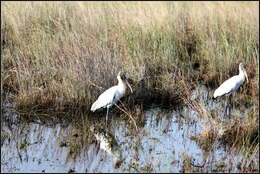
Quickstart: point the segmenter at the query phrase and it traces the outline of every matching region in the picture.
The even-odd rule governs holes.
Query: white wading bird
[[[110,107],[111,107],[119,101],[125,94],[126,88],[126,84],[127,84],[131,91],[131,93],[133,93],[132,89],[130,85],[126,79],[125,75],[120,71],[117,76],[118,81],[118,85],[111,87],[102,93],[94,103],[92,104],[91,109],[92,112],[96,111],[98,109],[103,108],[107,108],[106,119],[106,123],[107,125],[108,113]]]
[[[234,76],[227,80],[223,83],[216,89],[214,93],[213,98],[214,99],[221,96],[226,95],[224,96],[229,96],[229,95],[237,90],[245,80],[246,79],[248,83],[248,77],[246,71],[245,71],[243,63],[240,63],[239,66],[239,74],[235,76]],[[230,100],[230,97],[229,98]]]

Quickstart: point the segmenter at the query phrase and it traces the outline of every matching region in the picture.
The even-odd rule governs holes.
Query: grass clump
[[[187,83],[203,83],[215,88],[226,79],[238,72],[238,63],[243,61],[248,71],[250,82],[244,90],[243,100],[250,105],[259,97],[258,88],[259,70],[257,69],[259,56],[259,43],[258,4],[254,2],[120,2],[7,2],[2,2],[1,23],[2,64],[3,68],[1,72],[4,91],[10,90],[16,93],[15,97],[17,110],[53,113],[63,111],[82,110],[87,111],[100,93],[117,82],[115,77],[119,70],[123,70],[132,81],[135,91],[133,100],[140,104],[149,104],[155,100],[162,105],[170,104],[174,105],[178,104],[180,88],[179,83],[180,79],[187,79]]]
[[[216,150],[215,148],[223,147],[223,144],[225,148],[230,149],[227,151],[233,155],[241,155],[241,158],[237,159],[237,163],[234,167],[238,169],[241,172],[258,172],[259,170],[256,159],[259,157],[259,125],[257,120],[259,117],[253,114],[248,116],[246,120],[243,123],[236,121],[228,125],[224,125],[219,123],[215,120],[210,122],[214,122],[211,127],[207,126],[204,129],[199,135],[190,137],[192,141],[193,140],[199,145],[201,149],[203,149],[206,156],[204,160],[201,165],[195,166],[200,168],[205,166],[208,157],[208,153]],[[231,166],[228,170],[226,162],[222,161],[216,165],[216,171],[230,171],[233,167],[233,163],[229,162]]]

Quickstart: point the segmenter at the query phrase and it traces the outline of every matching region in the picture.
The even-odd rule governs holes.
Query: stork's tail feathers
[[[215,89],[213,96],[210,98],[214,101],[219,97],[218,92],[218,88],[216,91]]]
[[[96,104],[97,106],[97,101],[96,101],[92,104],[91,109],[91,110],[93,113],[96,109],[97,110]]]
[[[213,95],[212,99],[213,101],[217,100],[217,97],[214,97]]]

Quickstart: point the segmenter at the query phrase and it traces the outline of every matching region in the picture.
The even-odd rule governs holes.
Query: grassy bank
[[[2,67],[1,78],[4,91],[11,91],[15,94],[16,106],[20,111],[51,112],[63,112],[75,110],[84,110],[88,112],[91,105],[100,93],[117,82],[115,77],[119,70],[123,70],[132,81],[134,88],[133,98],[127,100],[140,104],[146,104],[152,101],[163,102],[163,104],[176,104],[180,101],[178,95],[183,91],[178,81],[182,80],[191,85],[202,84],[207,84],[212,90],[227,78],[238,73],[238,65],[240,61],[245,63],[250,82],[239,90],[243,94],[238,96],[241,103],[251,105],[258,103],[259,55],[259,17],[258,13],[259,7],[257,2],[2,2],[1,23]]]

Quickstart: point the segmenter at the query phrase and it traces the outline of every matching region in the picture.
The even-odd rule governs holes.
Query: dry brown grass
[[[109,87],[117,83],[115,76],[120,69],[124,70],[135,86],[135,98],[144,103],[150,103],[152,98],[175,103],[180,79],[186,79],[190,82],[205,83],[212,87],[215,87],[232,75],[238,72],[237,64],[244,61],[249,72],[250,82],[243,95],[245,102],[249,100],[249,106],[259,98],[258,88],[259,70],[257,69],[259,56],[259,43],[258,38],[259,32],[258,13],[259,7],[257,2],[107,2],[3,2],[1,16],[2,21],[1,30],[2,36],[1,40],[3,61],[2,80],[4,89],[15,91],[17,106],[20,110],[39,110],[47,112],[52,111],[88,110],[99,94]],[[157,92],[156,98],[151,96]]]

